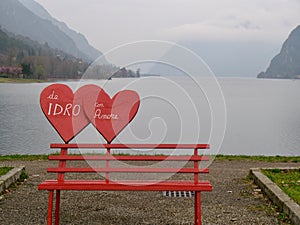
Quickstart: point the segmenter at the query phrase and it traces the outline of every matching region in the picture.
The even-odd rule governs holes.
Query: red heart
[[[99,87],[94,85],[94,86],[90,88],[88,95],[91,96],[85,98],[83,103],[85,112],[90,121],[102,135],[108,143],[111,143],[114,138],[130,123],[135,116],[138,110],[140,104],[140,100],[139,96],[135,91],[129,90],[124,90],[119,92],[111,99],[109,95],[105,91]]]
[[[52,84],[43,90],[40,96],[40,105],[44,114],[63,140],[67,143],[72,139],[90,123],[84,112],[83,107],[82,100],[82,96],[88,91],[84,86],[80,88],[73,95],[73,91],[66,85],[62,84]]]

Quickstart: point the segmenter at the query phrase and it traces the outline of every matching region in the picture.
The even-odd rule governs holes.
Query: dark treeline
[[[40,44],[27,38],[20,36],[15,36],[11,34],[8,34],[1,30],[0,31],[0,67],[22,67],[22,74],[18,74],[17,76],[21,76],[24,78],[34,78],[38,79],[53,78],[78,78],[85,71],[88,66],[88,63],[67,54],[62,51],[55,49],[50,48],[47,43],[43,44]],[[16,74],[6,74],[9,76],[16,76]]]
[[[0,76],[5,77],[5,76],[15,78],[52,79],[80,79],[89,66],[91,62],[87,62],[72,56],[60,50],[50,48],[47,43],[41,44],[28,38],[7,33],[0,29]],[[139,71],[135,72],[122,68],[121,69],[113,65],[100,65],[98,66],[93,66],[91,78],[100,79],[106,79],[112,77],[135,77],[139,76]]]

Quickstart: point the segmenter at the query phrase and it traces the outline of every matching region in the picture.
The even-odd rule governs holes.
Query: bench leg
[[[194,204],[195,208],[195,215],[194,220],[195,218],[195,223],[193,224],[197,225],[201,225],[202,224],[201,219],[201,192],[197,191],[195,193],[195,200]]]
[[[59,221],[60,207],[60,190],[56,190],[56,200],[55,204],[56,202],[55,209],[55,225],[59,225]]]
[[[54,191],[52,190],[50,191],[49,191],[48,206],[48,212],[47,225],[52,225],[52,219],[53,203],[53,199]]]

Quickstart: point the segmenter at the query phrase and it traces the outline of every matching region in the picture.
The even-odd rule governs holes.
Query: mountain
[[[92,60],[94,60],[99,57],[102,53],[90,45],[87,40],[82,34],[75,31],[71,29],[64,23],[55,19],[39,4],[33,0],[19,0],[23,5],[29,9],[35,14],[40,17],[40,18],[45,19],[51,22],[67,35],[72,38],[72,39],[75,43],[78,49],[85,54]]]
[[[271,61],[270,65],[267,69],[266,72],[262,72],[256,77],[261,78],[278,78],[299,79],[300,77],[300,25],[299,25],[291,32],[288,38],[284,43],[279,54],[274,57]]]
[[[7,31],[15,34],[24,36],[43,44],[47,43],[50,47],[61,50],[78,58],[80,58],[86,61],[92,61],[102,54],[102,53],[90,46],[84,36],[68,28],[65,24],[54,19],[50,15],[45,9],[33,0],[0,0],[0,26]]]

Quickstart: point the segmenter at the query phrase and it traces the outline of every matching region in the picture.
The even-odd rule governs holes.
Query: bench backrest
[[[58,167],[48,168],[47,172],[54,173],[58,173],[58,181],[62,181],[66,180],[65,173],[97,173],[104,174],[103,178],[108,182],[115,179],[113,174],[118,174],[122,178],[129,174],[135,177],[141,176],[136,179],[149,180],[146,175],[151,174],[157,177],[157,174],[192,174],[193,176],[194,183],[198,183],[199,173],[208,173],[209,169],[207,168],[199,167],[201,161],[209,161],[209,157],[199,154],[199,150],[209,149],[209,144],[51,144],[50,148],[60,149],[59,155],[50,155],[48,160],[58,160]],[[144,155],[135,155],[127,154],[121,155],[120,151],[125,152],[133,149],[154,150],[159,150],[163,151],[172,150],[172,154],[168,155],[163,154],[157,155],[152,154]],[[75,154],[69,153],[71,149],[93,150],[86,154]],[[91,165],[84,163],[82,167],[77,164],[77,162],[91,162]],[[105,154],[101,154],[97,153],[97,150],[104,150]],[[185,151],[190,153],[192,149],[193,155],[182,154]],[[175,154],[180,150],[181,155]]]

